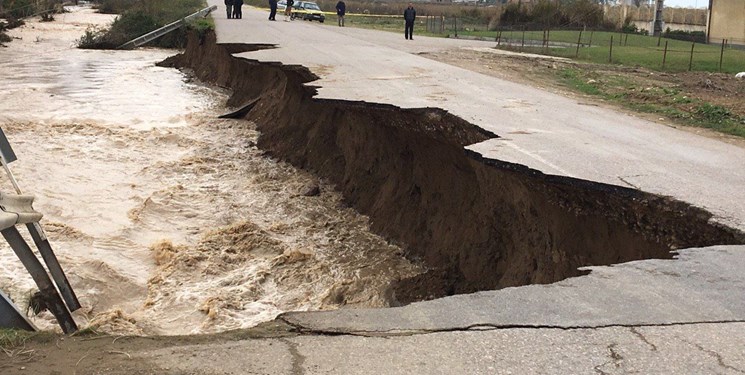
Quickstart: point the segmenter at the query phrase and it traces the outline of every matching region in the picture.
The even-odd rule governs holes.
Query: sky
[[[708,7],[709,0],[665,0],[665,7],[695,7],[704,8]]]

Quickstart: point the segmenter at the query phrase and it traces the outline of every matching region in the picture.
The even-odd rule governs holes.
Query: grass
[[[21,345],[27,340],[32,337],[38,333],[22,330],[0,328],[0,348],[7,350],[9,350]]]
[[[502,31],[500,43],[509,43],[508,49],[521,49],[525,52],[538,53],[570,58],[597,63],[609,63],[643,67],[655,70],[676,72],[689,70],[692,42],[633,34],[623,34],[611,32],[583,32],[580,39],[579,31],[550,31],[550,40],[553,44],[548,48],[538,46],[520,48],[523,38],[522,31]],[[694,52],[691,70],[715,72],[720,71],[719,64],[721,45],[702,44],[696,43],[693,47]],[[745,50],[725,48],[722,61],[721,72],[734,73],[745,71]],[[543,31],[526,31],[525,35],[526,45],[531,43],[542,45]],[[470,35],[493,39],[497,38],[497,32],[470,31],[472,32],[459,32],[459,35]],[[667,42],[667,53],[663,68],[663,56]],[[578,40],[582,40],[578,53],[576,46]],[[613,42],[612,55],[610,47],[612,37]],[[560,46],[556,43],[566,44]]]
[[[106,2],[102,3],[101,7],[107,9],[115,9],[122,12],[108,29],[88,29],[78,42],[79,48],[115,48],[128,41],[145,34],[206,7],[204,0],[140,0],[136,1],[120,1],[110,4]],[[163,36],[148,44],[150,45],[165,48],[182,48],[186,41],[187,30],[180,29]],[[187,27],[195,29],[200,33],[214,28],[213,20],[198,20]]]
[[[599,97],[607,101],[637,112],[658,114],[684,125],[711,129],[723,133],[741,137],[745,137],[745,117],[733,113],[726,108],[684,95],[680,89],[663,87],[648,87],[624,76],[603,74],[597,73],[591,70],[572,68],[566,68],[557,72],[556,77],[560,83],[574,90],[584,94]]]
[[[457,25],[458,37],[474,37],[496,41],[498,35],[503,48],[570,58],[595,63],[608,63],[642,67],[654,70],[676,72],[689,70],[690,55],[692,43],[675,39],[651,37],[645,35],[603,31],[586,31],[581,33],[577,30],[553,30],[549,32],[550,48],[541,47],[544,36],[544,31],[527,31],[515,30],[489,31],[489,25],[485,22],[472,17],[459,17]],[[346,19],[346,26],[396,32],[403,32],[403,20],[393,11],[394,16],[380,16],[347,14]],[[715,72],[720,71],[719,62],[721,46],[695,43],[691,70]],[[725,48],[722,61],[721,72],[734,73],[745,71],[745,50]],[[418,16],[414,34],[420,35],[448,37],[456,35],[453,26],[453,17],[444,18],[444,33],[427,32],[426,16]],[[264,8],[268,6],[264,0],[248,0],[247,4]],[[327,11],[333,11],[334,6],[327,2],[320,1],[321,8]],[[663,54],[667,42],[667,53],[663,67]],[[330,13],[328,22],[335,21],[335,15]],[[578,53],[576,46],[579,39],[581,46]],[[523,37],[527,45],[521,49]],[[613,43],[612,56],[610,52],[611,39]],[[435,27],[439,29],[439,18]],[[537,47],[530,47],[531,43]]]

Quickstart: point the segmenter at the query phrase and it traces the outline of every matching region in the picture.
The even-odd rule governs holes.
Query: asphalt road
[[[327,312],[287,313],[278,320],[301,331],[301,335],[257,339],[217,340],[208,344],[177,345],[159,350],[132,351],[122,345],[112,353],[127,352],[133,359],[168,373],[255,374],[605,374],[640,373],[733,374],[745,372],[744,245],[683,250],[676,259],[640,261],[606,267],[593,267],[590,274],[547,285],[534,285],[451,297],[389,309],[349,309]],[[319,75],[320,97],[389,103],[405,107],[440,106],[506,138],[473,146],[489,156],[531,166],[542,171],[619,184],[622,179],[644,190],[670,195],[714,210],[722,220],[743,228],[745,208],[740,189],[745,185],[745,152],[737,147],[530,88],[421,58],[415,53],[481,43],[416,37],[408,42],[401,35],[302,22],[268,22],[264,11],[246,8],[243,20],[226,20],[221,9],[215,13],[219,42],[274,43],[279,48],[243,54],[245,58],[304,65]]]
[[[219,43],[251,43],[274,44],[277,48],[238,55],[249,59],[304,65],[321,78],[310,85],[319,86],[319,98],[346,99],[391,104],[403,107],[440,107],[503,137],[470,147],[489,157],[525,165],[549,174],[557,174],[636,188],[649,192],[675,197],[711,211],[720,222],[745,230],[745,149],[740,147],[627,115],[527,86],[484,75],[428,59],[419,54],[455,48],[492,47],[494,42],[458,40],[415,36],[414,40],[405,40],[401,34],[336,26],[333,15],[325,24],[305,21],[269,22],[265,11],[247,7],[242,20],[226,20],[221,3],[209,0],[220,8],[214,13]]]

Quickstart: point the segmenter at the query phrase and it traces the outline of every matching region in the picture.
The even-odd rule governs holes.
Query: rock
[[[301,191],[301,195],[310,197],[312,196],[316,196],[320,195],[320,188],[317,183],[313,183],[306,185]]]

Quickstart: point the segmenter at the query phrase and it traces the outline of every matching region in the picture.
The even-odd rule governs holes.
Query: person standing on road
[[[294,1],[292,0],[287,0],[286,3],[286,8],[284,13],[285,15],[285,21],[288,22],[291,20],[292,10],[292,6],[294,5]]]
[[[416,16],[416,12],[413,7],[412,3],[409,3],[403,14],[405,22],[405,38],[413,41],[413,32],[414,24]]]
[[[234,1],[233,8],[233,18],[236,19],[242,19],[242,10],[243,0],[232,0]]]
[[[339,27],[344,27],[344,19],[346,8],[345,1],[341,0],[336,4],[336,9],[338,17],[338,21]]]
[[[232,18],[232,14],[233,0],[224,0],[224,3],[226,7],[227,14],[227,18],[230,19]]]
[[[278,1],[276,0],[269,0],[270,11],[269,18],[270,21],[276,21],[275,17],[276,15],[277,9],[277,5]]]

